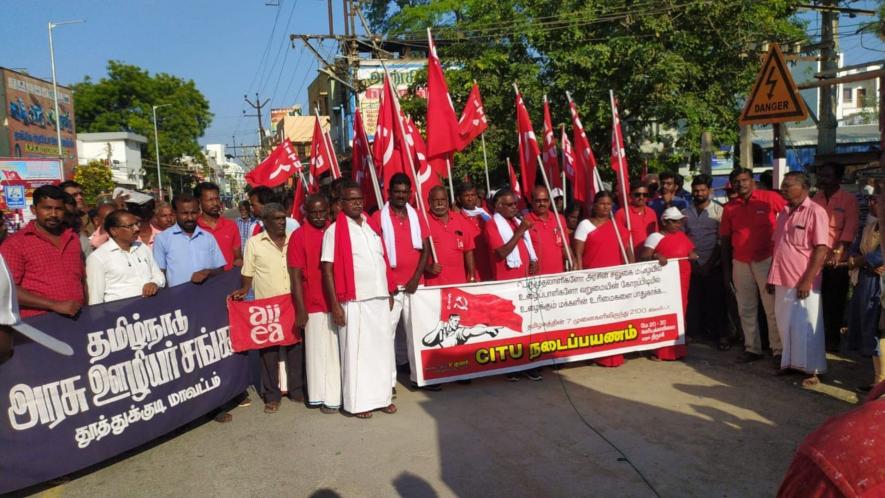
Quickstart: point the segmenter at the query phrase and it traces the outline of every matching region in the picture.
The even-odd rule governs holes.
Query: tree
[[[212,117],[207,100],[192,81],[164,73],[151,74],[139,67],[112,60],[107,65],[108,75],[95,83],[89,77],[73,86],[78,130],[88,132],[128,131],[140,134],[148,138],[148,143],[141,148],[144,162],[156,162],[152,106],[165,105],[157,111],[157,117],[161,164],[178,165],[182,156],[193,156],[198,162],[206,163],[197,140],[211,123]],[[145,168],[149,184],[156,185],[156,171],[152,168]],[[170,179],[164,173],[164,185],[171,185]]]
[[[90,161],[85,165],[80,166],[75,169],[74,180],[82,186],[82,191],[87,204],[94,205],[100,196],[107,194],[111,194],[115,185],[113,181],[111,169],[104,160],[95,159]]]
[[[564,124],[571,131],[565,92],[569,90],[575,99],[599,163],[606,164],[610,153],[611,109],[608,90],[613,90],[618,98],[631,167],[636,173],[643,158],[660,167],[697,162],[701,132],[709,129],[720,144],[736,143],[739,132],[737,118],[744,98],[758,69],[763,42],[776,41],[786,43],[804,40],[803,26],[794,17],[796,0],[698,0],[647,2],[600,0],[421,0],[389,2],[377,0],[364,4],[369,19],[391,39],[426,45],[425,27],[432,26],[441,57],[451,68],[446,75],[455,101],[463,103],[474,79],[479,80],[490,125],[486,135],[492,173],[503,179],[504,157],[517,157],[513,82],[518,82],[534,122],[536,133],[540,136],[542,96],[548,94],[555,127]],[[465,155],[456,156],[456,176],[469,172],[476,177],[482,162],[479,147],[471,147]],[[649,156],[639,151],[642,142],[663,142],[665,151]],[[679,131],[675,138],[659,133],[661,128]],[[612,173],[604,166],[603,175]]]

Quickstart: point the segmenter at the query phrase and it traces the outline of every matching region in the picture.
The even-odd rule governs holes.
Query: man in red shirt
[[[411,180],[403,173],[398,173],[391,177],[388,189],[388,202],[378,211],[373,214],[371,220],[373,225],[380,228],[384,248],[387,255],[394,284],[398,289],[394,298],[394,304],[391,310],[391,336],[394,341],[396,364],[391,367],[392,388],[396,383],[397,366],[404,370],[408,361],[411,339],[409,307],[406,302],[407,294],[413,294],[421,282],[430,247],[425,241],[427,234],[423,233],[422,225],[418,218],[419,214],[408,202],[412,195]]]
[[[849,283],[848,267],[846,263],[849,249],[857,233],[860,220],[857,200],[854,195],[840,188],[845,166],[837,163],[826,163],[818,168],[816,173],[818,189],[812,200],[826,210],[829,219],[828,241],[830,248],[822,275],[821,302],[826,340],[826,349],[834,352],[839,350],[841,336],[840,331],[845,323],[844,319]]]
[[[630,222],[629,226],[634,254],[641,248],[645,240],[650,234],[658,232],[657,214],[646,205],[649,199],[649,188],[644,184],[634,180],[630,193],[630,205],[626,208],[619,209],[615,215],[615,220],[623,226],[627,228],[626,214],[628,208],[630,213]]]
[[[744,363],[762,358],[761,340],[758,328],[758,315],[757,302],[761,299],[767,320],[769,342],[776,368],[780,367],[782,347],[775,318],[774,296],[766,289],[773,248],[773,233],[777,214],[786,207],[786,201],[776,192],[756,189],[751,169],[737,167],[728,177],[738,196],[724,207],[719,229],[723,271],[726,284],[734,286],[745,343],[745,353],[738,361]]]
[[[323,195],[313,194],[305,200],[306,222],[291,235],[287,251],[287,258],[292,294],[296,310],[296,325],[304,329],[308,406],[320,407],[322,413],[329,414],[337,413],[341,405],[341,373],[337,327],[332,323],[322,286],[321,255],[323,236],[328,225],[329,203]]]
[[[518,203],[515,194],[510,189],[500,189],[493,198],[496,213],[490,221],[484,226],[484,232],[489,249],[493,280],[507,280],[521,278],[538,273],[538,263],[536,254],[530,238],[527,233],[533,226],[532,221],[517,219],[518,209]]]
[[[484,235],[484,229],[485,223],[491,220],[491,215],[482,206],[475,185],[466,182],[459,185],[457,191],[458,204],[461,208],[458,213],[469,225],[473,231],[475,276],[478,281],[492,281],[491,265],[488,257],[489,252]]]
[[[566,226],[566,222],[563,216],[558,214],[561,223],[558,223],[551,209],[550,197],[546,186],[539,185],[534,188],[531,204],[532,210],[526,217],[533,225],[529,232],[538,260],[538,274],[542,275],[560,273],[565,271],[565,263],[569,260],[566,251],[567,237],[562,232]]]
[[[449,285],[475,281],[474,270],[474,242],[471,228],[463,217],[455,215],[450,211],[448,196],[443,186],[434,186],[428,194],[430,236],[437,256],[437,261],[427,265],[425,269],[425,284],[429,286],[438,285]]]
[[[46,185],[34,190],[31,210],[36,218],[6,240],[0,247],[0,251],[7,265],[16,288],[21,317],[26,318],[50,311],[67,316],[76,316],[85,300],[84,284],[85,272],[78,235],[64,224],[66,212],[65,193],[56,186]]]
[[[235,266],[242,266],[242,246],[238,228],[235,222],[223,217],[223,205],[220,198],[220,188],[212,182],[201,182],[194,188],[193,195],[200,202],[201,214],[197,219],[197,224],[205,231],[211,233],[216,240],[226,262],[224,270],[229,270]]]

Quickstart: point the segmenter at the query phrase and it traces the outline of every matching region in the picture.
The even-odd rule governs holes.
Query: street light
[[[64,25],[71,24],[84,23],[86,20],[69,20],[71,21],[52,22],[48,22],[48,29],[51,65],[53,91],[54,97],[54,106],[56,126],[58,154],[60,159],[64,159],[61,135],[60,119],[56,73],[52,32],[53,28]]]
[[[173,104],[164,104],[160,105],[152,105],[154,131],[155,137],[155,147],[157,168],[158,180],[158,191],[159,199],[162,203],[163,199],[162,182],[160,165],[157,120],[157,109],[164,107],[170,106]]]

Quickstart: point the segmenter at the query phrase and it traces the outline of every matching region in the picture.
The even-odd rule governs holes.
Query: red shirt
[[[492,274],[492,278],[497,281],[521,278],[528,276],[529,265],[530,261],[527,248],[525,242],[521,236],[515,250],[519,251],[520,256],[522,263],[518,268],[509,268],[506,263],[506,259],[498,256],[496,250],[506,244],[501,235],[494,220],[491,220],[485,224],[484,233],[489,250],[489,260],[491,264]],[[514,233],[518,225],[514,218],[509,221]]]
[[[76,301],[85,305],[83,284],[85,270],[80,245],[79,236],[69,229],[64,230],[60,236],[59,246],[55,246],[42,231],[36,229],[35,222],[31,221],[23,229],[9,237],[0,247],[0,251],[10,271],[14,284],[32,293],[54,301]],[[43,314],[45,310],[21,307],[19,315],[23,318]]]
[[[322,288],[321,257],[322,244],[325,230],[318,229],[307,223],[291,234],[287,251],[287,265],[291,268],[297,268],[301,270],[304,302],[307,313],[325,312],[329,311]]]
[[[438,261],[442,268],[441,272],[435,276],[425,272],[425,286],[459,284],[467,282],[467,278],[464,260],[464,254],[475,249],[472,225],[462,217],[458,216],[454,212],[450,212],[446,223],[432,215],[429,216],[430,235],[433,241]]]
[[[212,234],[216,241],[225,259],[226,263],[224,270],[230,270],[233,266],[235,248],[240,249],[242,246],[239,231],[236,223],[222,216],[219,217],[214,228],[209,227],[203,220],[202,216],[197,218],[197,224],[205,231]]]
[[[538,275],[551,274],[564,272],[563,245],[566,239],[561,232],[551,210],[543,219],[534,213],[529,213],[526,217],[535,225],[529,231],[533,246],[538,259]],[[567,225],[563,216],[559,215],[563,230]]]
[[[657,217],[655,211],[646,205],[642,210],[633,206],[629,206],[630,212],[630,232],[634,249],[634,253],[638,252],[638,248],[640,248],[649,234],[653,233],[658,231]],[[627,228],[626,213],[624,209],[619,209],[615,214],[615,218],[618,223]],[[627,241],[624,242],[626,247]]]
[[[397,265],[396,267],[391,267],[391,272],[396,286],[404,286],[413,276],[420,260],[421,251],[414,248],[412,243],[409,218],[407,214],[401,217],[396,214],[392,209],[389,210],[394,231],[394,235]],[[371,219],[376,227],[383,227],[381,220],[381,216],[382,210],[378,210],[373,214]],[[422,233],[422,241],[427,235]],[[385,245],[385,249],[389,255],[389,249]]]
[[[474,256],[475,278],[479,281],[489,281],[493,280],[488,246],[484,233],[484,227],[486,223],[481,216],[469,216],[460,209],[457,213],[473,231],[474,245],[475,249]]]
[[[745,263],[759,262],[771,257],[773,248],[773,233],[777,214],[785,208],[786,202],[780,194],[775,192],[756,189],[752,191],[747,201],[739,197],[727,203],[724,207],[720,225],[720,237],[730,237],[733,254],[733,259]]]

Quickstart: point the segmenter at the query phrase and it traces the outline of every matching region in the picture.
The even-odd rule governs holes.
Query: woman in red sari
[[[573,249],[578,270],[617,266],[633,262],[632,250],[629,246],[627,230],[615,221],[612,215],[613,196],[610,192],[602,191],[595,195],[590,218],[580,222],[575,230],[573,238]],[[620,354],[597,359],[595,363],[607,367],[617,367],[624,363],[623,355]]]
[[[691,270],[690,260],[695,260],[699,258],[694,249],[694,245],[683,230],[683,220],[685,216],[675,207],[668,207],[662,215],[662,231],[650,234],[639,251],[638,259],[642,261],[657,259],[661,265],[667,264],[667,259],[680,258],[686,258],[679,261],[681,295],[684,317],[686,309],[690,282]],[[685,356],[687,351],[686,345],[665,346],[654,351],[658,360],[671,361],[677,360]]]

